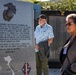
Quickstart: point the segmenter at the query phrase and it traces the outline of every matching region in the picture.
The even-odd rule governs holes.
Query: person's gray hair
[[[66,21],[69,19],[73,19],[73,20],[76,25],[76,14],[69,14],[68,16],[67,14]]]

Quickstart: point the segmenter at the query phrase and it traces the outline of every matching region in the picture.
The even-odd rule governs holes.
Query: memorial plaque
[[[35,59],[34,44],[34,12],[33,5],[32,3],[24,2],[17,1],[11,0],[0,0],[0,75],[27,75],[25,74],[30,75],[36,75],[36,66]]]

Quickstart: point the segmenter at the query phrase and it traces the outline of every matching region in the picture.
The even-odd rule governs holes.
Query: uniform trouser
[[[42,75],[42,71],[43,69],[44,75],[49,75],[48,70],[48,60],[49,59],[45,58],[42,60],[40,60],[39,54],[40,53],[36,52],[36,67],[37,75]]]

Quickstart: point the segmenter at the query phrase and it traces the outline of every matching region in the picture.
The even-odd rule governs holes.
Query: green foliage
[[[50,2],[41,2],[40,5],[42,6],[42,10],[52,10],[65,11],[76,11],[76,0],[60,0],[62,1],[54,2],[56,1]]]
[[[43,11],[44,10],[50,10],[55,11],[53,10],[58,11],[76,11],[76,0],[61,0],[57,2],[58,1],[52,1],[46,2],[42,2],[35,0],[20,0],[22,1],[26,1],[31,2],[35,4],[40,4]]]
[[[40,2],[36,0],[21,0],[19,1],[29,2],[37,4]]]

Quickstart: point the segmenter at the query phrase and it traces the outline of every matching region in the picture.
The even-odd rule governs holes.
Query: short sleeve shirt
[[[47,40],[51,38],[54,38],[53,30],[52,26],[46,23],[41,29],[41,26],[39,25],[37,26],[35,32],[34,31],[34,36],[36,39],[36,44],[40,44],[39,43]],[[36,50],[35,48],[35,52],[38,52],[40,50]]]
[[[45,41],[51,38],[54,38],[53,30],[52,26],[46,23],[41,29],[41,26],[39,25],[37,26],[35,32],[34,31],[34,36],[36,39],[36,44],[39,44],[37,43]]]

